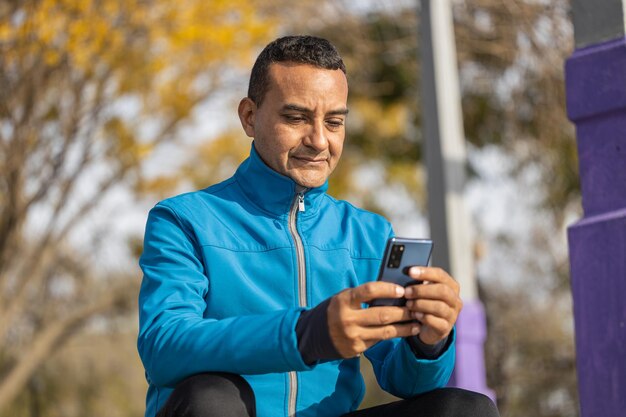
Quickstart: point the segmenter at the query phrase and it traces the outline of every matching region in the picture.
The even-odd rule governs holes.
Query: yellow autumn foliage
[[[254,2],[243,0],[221,1],[187,0],[180,2],[157,0],[43,0],[0,5],[0,49],[3,59],[1,71],[18,83],[34,66],[46,68],[43,73],[66,79],[55,85],[41,87],[55,89],[66,82],[84,89],[85,98],[95,99],[94,93],[106,94],[109,104],[118,99],[132,97],[137,98],[142,113],[158,118],[164,114],[163,124],[175,123],[188,117],[196,104],[203,100],[220,85],[231,68],[243,65],[248,67],[252,61],[254,48],[266,42],[273,33],[273,22],[257,13]],[[126,144],[117,148],[131,150],[138,148]],[[101,80],[106,80],[106,85],[96,86]],[[12,85],[3,86],[10,90]]]
[[[97,214],[119,187],[136,194],[141,192],[141,184],[153,191],[170,187],[173,180],[160,176],[146,184],[141,172],[145,161],[164,143],[180,138],[195,122],[193,111],[250,67],[258,49],[274,36],[276,23],[256,11],[256,1],[244,0],[36,0],[0,2],[0,183],[0,361],[0,415],[23,415],[24,401],[30,394],[26,387],[50,359],[93,316],[129,309],[135,297],[134,282],[112,273],[102,274],[95,259],[103,252],[99,244],[115,233],[109,227],[100,235],[71,240],[81,234],[81,224],[102,216]]]

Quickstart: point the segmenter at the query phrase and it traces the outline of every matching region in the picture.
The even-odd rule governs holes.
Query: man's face
[[[291,178],[297,183],[308,188],[321,186],[335,168],[341,156],[345,134],[345,121],[347,113],[347,102],[348,88],[346,76],[341,70],[327,70],[304,64],[286,63],[272,63],[269,69],[269,88],[260,106],[256,106],[249,98],[244,98],[239,105],[239,115],[246,134],[254,138],[255,148],[264,162],[275,171]]]

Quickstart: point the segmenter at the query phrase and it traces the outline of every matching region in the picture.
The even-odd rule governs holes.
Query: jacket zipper
[[[297,256],[298,278],[298,303],[299,307],[306,307],[306,273],[303,244],[297,228],[297,213],[305,211],[304,196],[306,189],[298,192],[295,197],[290,208],[289,219],[289,229],[294,241]],[[290,371],[289,376],[288,414],[288,417],[295,417],[296,413],[296,406],[298,386],[297,375],[296,371]]]

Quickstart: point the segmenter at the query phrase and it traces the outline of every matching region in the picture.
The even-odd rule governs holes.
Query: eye
[[[330,129],[335,130],[340,129],[344,124],[344,120],[342,119],[328,119],[330,120],[326,120],[326,124],[328,125]]]
[[[287,123],[298,124],[306,121],[306,117],[302,115],[298,114],[286,114],[282,116],[286,119]]]

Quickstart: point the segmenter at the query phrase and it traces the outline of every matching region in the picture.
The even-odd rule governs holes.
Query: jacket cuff
[[[435,359],[439,357],[447,348],[451,340],[450,334],[446,338],[433,345],[428,344],[424,343],[420,340],[418,336],[412,336],[405,338],[411,349],[415,355],[419,359]]]
[[[295,329],[299,351],[305,364],[310,365],[322,360],[333,360],[340,359],[341,355],[337,351],[331,339],[328,327],[327,312],[331,297],[312,309],[302,311],[299,318]]]

